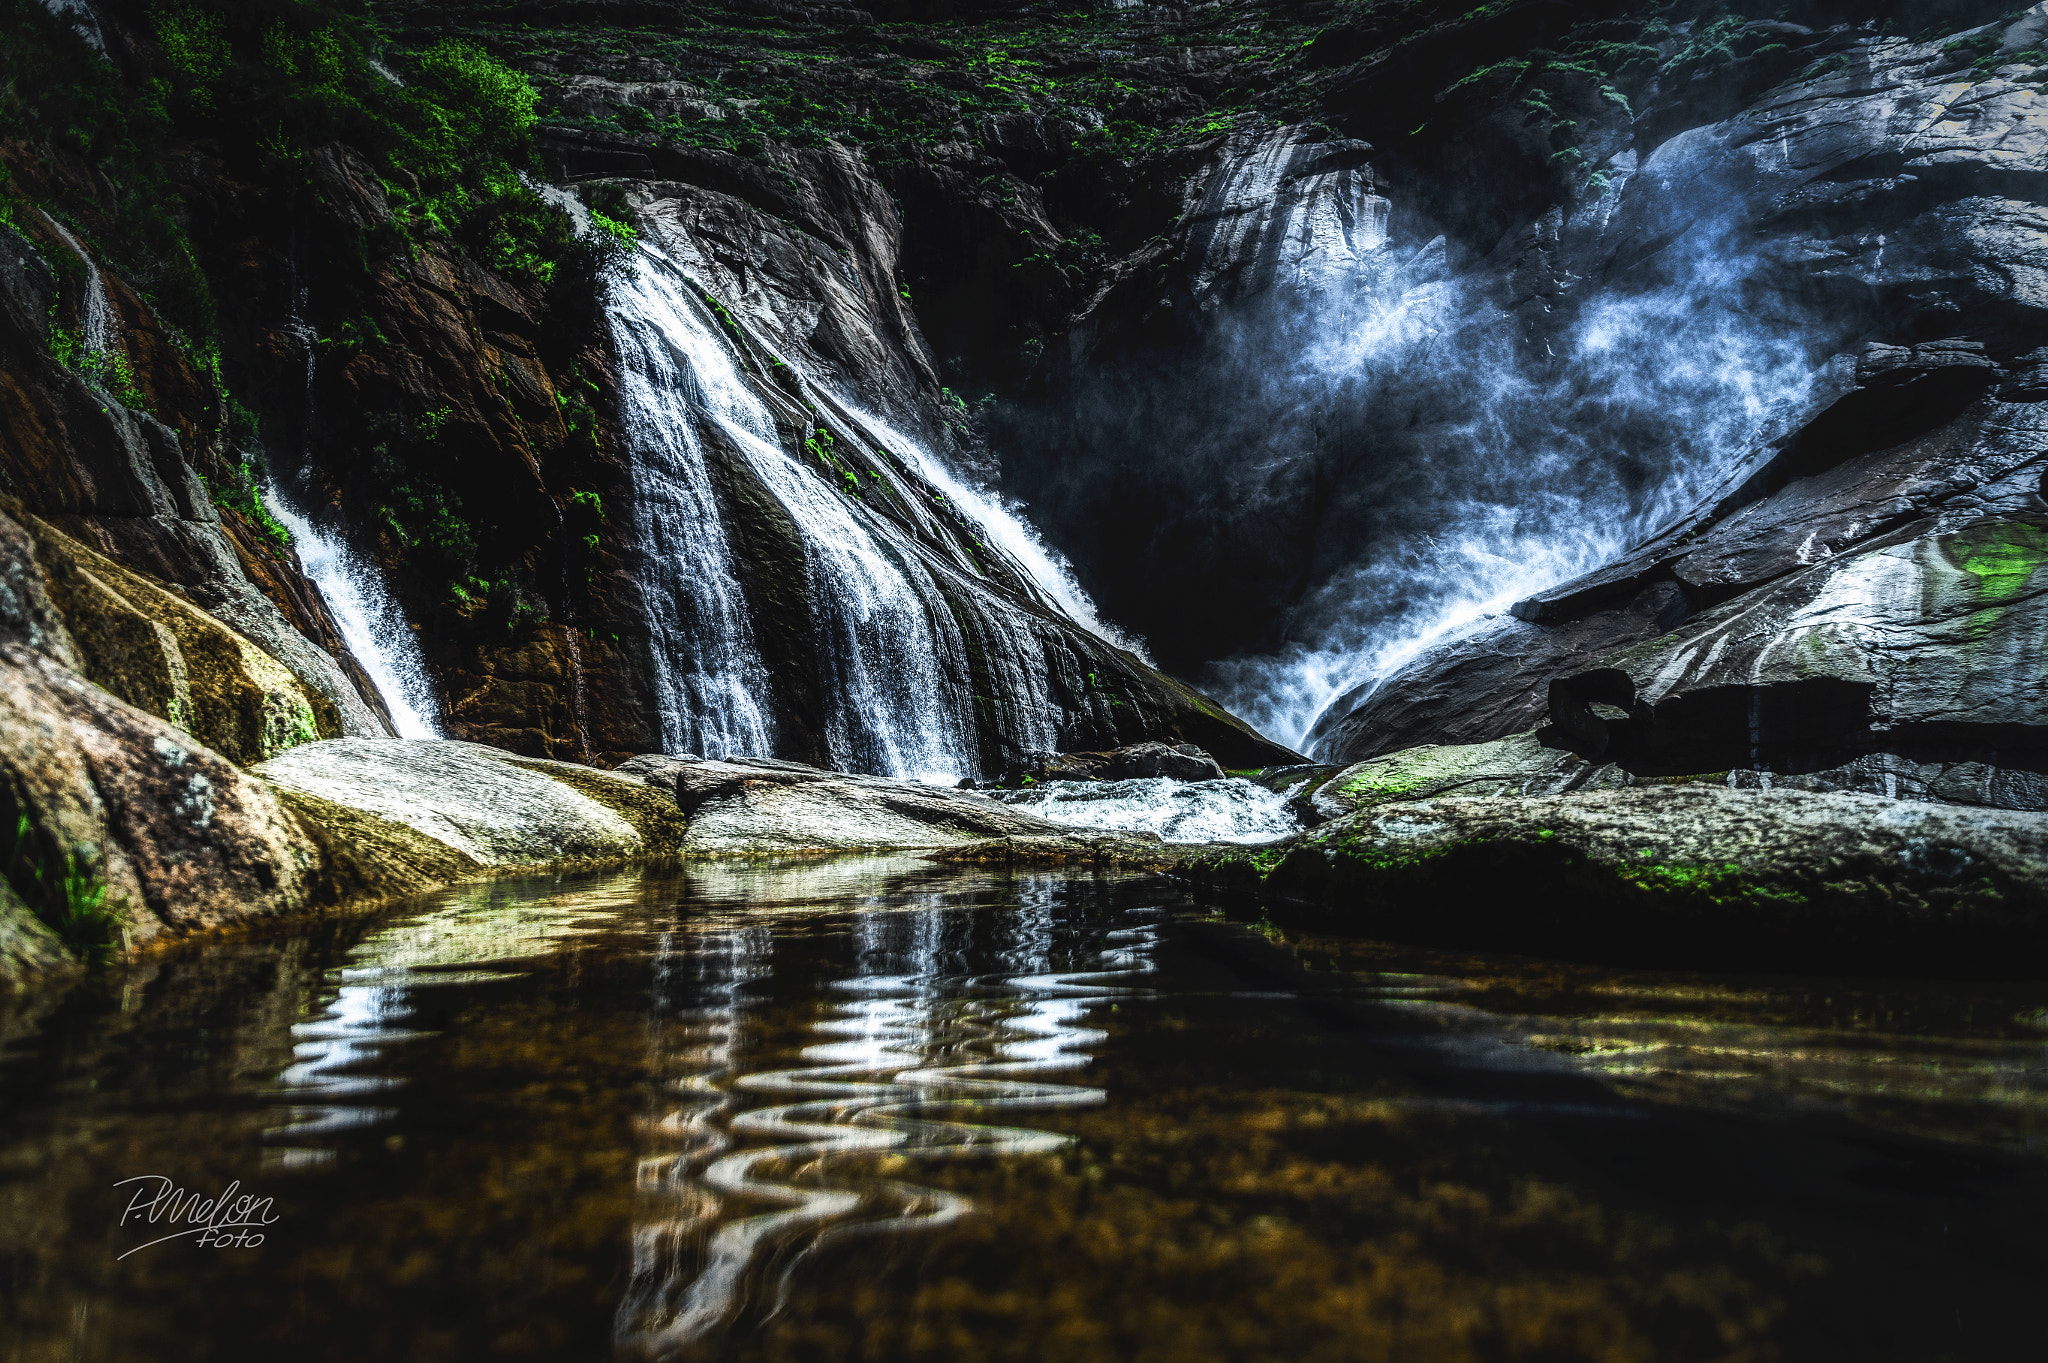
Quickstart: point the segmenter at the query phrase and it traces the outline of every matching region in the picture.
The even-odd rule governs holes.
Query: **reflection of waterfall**
[[[804,590],[822,660],[826,739],[834,764],[844,769],[918,778],[955,779],[978,766],[973,698],[966,683],[964,616],[996,646],[983,645],[1014,704],[1015,741],[1049,747],[1058,727],[1027,616],[999,603],[964,605],[942,593],[931,551],[891,521],[784,453],[773,413],[739,370],[719,322],[663,255],[644,247],[611,291],[613,333],[626,373],[621,404],[632,450],[640,535],[647,547],[642,574],[661,688],[664,744],[714,755],[769,751],[773,734],[757,700],[765,678],[713,494],[704,441],[717,440],[757,480],[802,537]],[[882,445],[875,434],[846,431],[846,441]]]
[[[600,888],[558,897],[544,881],[518,888],[484,884],[452,892],[440,906],[402,918],[372,935],[349,953],[349,964],[327,973],[332,990],[314,1019],[292,1026],[295,1060],[274,1081],[285,1102],[286,1123],[265,1133],[280,1162],[287,1167],[327,1162],[335,1152],[309,1143],[312,1138],[385,1121],[396,1111],[361,1101],[401,1081],[355,1073],[393,1044],[427,1035],[402,1025],[414,1010],[409,995],[421,987],[467,985],[514,976],[491,964],[544,955],[568,939],[608,924],[614,909],[629,901],[633,877],[622,877],[623,895],[615,900]]]
[[[1055,882],[1048,878],[1018,884],[1018,903],[990,973],[972,973],[974,917],[919,903],[908,912],[869,911],[854,921],[860,955],[853,974],[831,986],[846,998],[811,1025],[824,1039],[801,1049],[802,1067],[744,1072],[744,983],[766,977],[768,933],[735,917],[682,948],[666,947],[662,977],[674,994],[686,983],[701,1006],[672,1014],[692,1045],[662,1038],[663,1055],[685,1072],[672,1082],[691,1099],[653,1121],[663,1153],[641,1163],[645,1218],[635,1237],[634,1276],[617,1315],[618,1343],[657,1356],[715,1334],[747,1311],[774,1313],[796,1263],[826,1241],[851,1234],[888,1234],[941,1225],[972,1211],[968,1200],[947,1191],[854,1175],[853,1162],[884,1153],[918,1159],[1050,1152],[1067,1141],[1054,1133],[981,1121],[983,1115],[1100,1104],[1105,1093],[1046,1078],[1089,1063],[1081,1048],[1104,1035],[1080,1022],[1087,1009],[1128,990],[1108,982],[1149,971],[1150,929],[1129,932],[1085,973],[1065,969],[1053,958]],[[732,1202],[773,1204],[776,1209],[729,1218],[724,1209]],[[739,1110],[743,1095],[765,1095],[771,1105]]]
[[[417,641],[401,610],[386,590],[376,566],[298,515],[266,488],[265,503],[290,532],[304,571],[318,588],[347,645],[377,687],[400,738],[441,738],[437,718],[439,706]]]

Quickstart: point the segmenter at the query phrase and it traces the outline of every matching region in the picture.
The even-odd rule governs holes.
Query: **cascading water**
[[[1078,580],[1071,564],[1045,541],[1023,517],[1021,505],[1005,502],[995,492],[966,483],[921,443],[901,433],[867,411],[841,399],[839,407],[890,450],[904,456],[922,478],[941,492],[1025,573],[1035,587],[1067,617],[1105,641],[1149,661],[1144,644],[1098,616],[1095,604]]]
[[[808,599],[825,669],[826,741],[835,766],[914,779],[953,780],[977,767],[971,698],[959,682],[967,646],[923,548],[899,528],[834,488],[779,448],[773,415],[738,368],[718,322],[664,254],[643,246],[610,292],[613,334],[625,375],[621,397],[635,482],[637,527],[648,547],[641,571],[662,691],[662,730],[667,746],[718,755],[772,751],[771,725],[758,700],[765,677],[706,466],[699,423],[708,423],[741,459],[802,533]],[[1019,714],[1042,717],[1051,708],[1027,695]],[[1054,726],[1045,722],[1022,740],[1049,740]]]
[[[1292,811],[1288,798],[1240,777],[1191,783],[1162,777],[1099,782],[1047,781],[1023,789],[990,792],[995,799],[1044,819],[1083,828],[1150,832],[1172,843],[1259,843],[1276,841],[1300,831],[1300,823]]]
[[[263,496],[273,515],[290,530],[303,570],[318,588],[347,645],[379,691],[399,738],[425,739],[443,737],[435,718],[440,709],[416,639],[400,608],[386,590],[376,566],[290,508],[268,488]]]
[[[1763,443],[1785,433],[1810,406],[1819,369],[1808,349],[1816,329],[1803,317],[1755,315],[1746,305],[1742,284],[1761,267],[1742,243],[1704,226],[1666,261],[1663,285],[1544,308],[1542,328],[1502,306],[1484,281],[1447,279],[1440,246],[1420,248],[1397,260],[1382,240],[1340,284],[1323,278],[1315,308],[1270,301],[1261,306],[1287,320],[1241,319],[1243,352],[1274,354],[1267,389],[1244,399],[1256,411],[1318,413],[1287,432],[1301,448],[1318,444],[1326,415],[1355,446],[1342,475],[1399,510],[1357,513],[1369,527],[1359,559],[1313,586],[1293,612],[1292,642],[1277,656],[1238,658],[1212,667],[1209,680],[1220,700],[1272,737],[1308,752],[1339,696],[1353,704],[1427,649],[1468,632],[1518,600],[1604,566],[1706,497]],[[1272,469],[1303,457],[1299,448],[1275,453]]]
[[[696,424],[705,401],[696,366],[704,348],[687,288],[659,257],[642,250],[609,289],[609,323],[621,370],[619,409],[634,487],[632,511],[641,560],[640,579],[651,636],[661,737],[667,751],[690,751],[713,757],[768,754],[774,749],[770,717],[760,702],[768,676],[754,643],[746,605],[714,496]]]
[[[46,212],[43,219],[80,260],[86,270],[86,281],[81,320],[83,352],[88,356],[109,354],[114,344],[116,320],[106,292],[101,272],[97,264],[69,230]]]

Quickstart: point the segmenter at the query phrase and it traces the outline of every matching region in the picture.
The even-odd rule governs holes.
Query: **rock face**
[[[650,787],[671,792],[690,821],[683,843],[685,851],[756,853],[938,847],[1004,837],[1063,837],[1070,829],[1008,808],[983,795],[878,778],[830,772],[792,762],[769,759],[695,761],[644,755],[621,765],[619,773],[642,777]]]
[[[1454,945],[1565,956],[1680,962],[1691,968],[1818,970],[1843,974],[1866,968],[2026,972],[2048,933],[2048,815],[1957,809],[1859,795],[1734,791],[1699,784],[1535,797],[1444,797],[1369,806],[1270,849],[1206,855],[1191,872],[1217,883],[1327,910],[1345,931]]]
[[[1895,532],[1870,547],[1799,569],[1693,619],[1671,634],[1603,658],[1601,668],[1561,676],[1552,685],[1551,710],[1559,726],[1585,754],[1647,770],[1705,770],[1734,767],[1793,772],[1840,765],[1850,756],[1882,753],[1917,762],[1972,760],[1991,768],[2016,768],[2002,784],[2006,798],[2031,808],[2048,805],[2039,770],[2048,765],[2048,694],[2038,666],[2048,635],[2048,576],[2037,582],[2048,550],[2048,515],[1966,518],[1953,531]],[[1602,719],[1601,703],[1627,713]]]
[[[30,905],[51,921],[61,920],[67,908],[62,882],[72,874],[104,887],[104,901],[129,944],[307,910],[315,904],[315,859],[296,821],[269,786],[156,717],[127,704],[46,657],[15,643],[0,648],[0,802],[11,846],[7,880],[43,900]],[[15,843],[14,824],[25,815],[27,835]]]
[[[1759,247],[1760,279],[1777,298],[1827,299],[1814,340],[1835,351],[1809,388],[1800,419],[1701,486],[1695,503],[1610,565],[1513,605],[1513,615],[1439,648],[1330,712],[1316,738],[1322,755],[1357,759],[1438,739],[1489,740],[1550,716],[1585,756],[1648,773],[1752,769],[1756,777],[2024,808],[2048,808],[2040,776],[2048,746],[2048,700],[2032,682],[2034,541],[2041,535],[2048,421],[2037,371],[2048,324],[2040,243],[2048,224],[2034,181],[2048,165],[2048,119],[2033,88],[2037,59],[1972,69],[1945,44],[1859,39],[1824,64],[1835,72],[1784,83],[1726,119],[1667,139],[1642,161],[1597,224],[1560,237],[1544,268],[1628,287],[1611,268],[1733,224]],[[1680,190],[1713,185],[1712,202]]]

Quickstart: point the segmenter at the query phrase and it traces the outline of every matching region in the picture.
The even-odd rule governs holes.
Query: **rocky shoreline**
[[[1260,780],[1294,796],[1307,828],[1262,844],[1171,844],[1150,833],[1083,829],[1047,821],[983,792],[839,773],[784,760],[644,755],[610,772],[457,741],[336,738],[300,745],[245,770],[15,645],[1,645],[14,684],[0,699],[20,710],[29,677],[47,722],[69,719],[69,733],[48,732],[43,816],[86,827],[66,871],[97,886],[104,930],[64,918],[63,896],[38,906],[0,888],[0,985],[70,974],[90,960],[295,917],[357,913],[446,884],[496,876],[684,858],[912,851],[945,863],[1131,871],[1173,875],[1218,898],[1341,923],[1346,932],[1428,944],[1578,959],[1654,959],[1686,967],[1973,974],[2034,971],[2048,940],[2048,814],[1930,803],[1839,791],[1732,789],[1725,777],[1643,782],[1523,736],[1493,744],[1417,749],[1343,769],[1276,768]]]

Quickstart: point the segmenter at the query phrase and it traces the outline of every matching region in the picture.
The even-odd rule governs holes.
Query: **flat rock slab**
[[[405,826],[487,866],[527,864],[567,859],[601,859],[639,855],[646,847],[638,830],[614,809],[498,749],[457,741],[342,738],[298,746],[252,769],[277,787],[310,795]],[[631,779],[591,773],[591,777],[635,785]]]
[[[837,773],[782,760],[742,758],[711,762],[650,755],[629,760],[618,771],[644,778],[649,786],[671,791],[690,821],[683,845],[684,851],[745,853],[939,847],[992,838],[1069,836],[1073,828],[1020,813],[980,794],[875,777]]]
[[[1543,746],[1532,731],[1480,744],[1423,745],[1353,764],[1323,782],[1308,799],[1313,811],[1326,821],[1377,804],[1450,795],[1481,796],[1561,794],[1584,789],[1627,785],[1628,775],[1615,766],[1597,766],[1572,752]]]
[[[1414,941],[1582,959],[1655,960],[1702,968],[1943,971],[2038,973],[2048,944],[2048,814],[1938,806],[1857,794],[1734,790],[1679,784],[1528,797],[1444,797],[1369,806],[1272,848],[1207,853],[1190,859],[1186,872],[1210,884],[1328,910],[1349,930]]]

